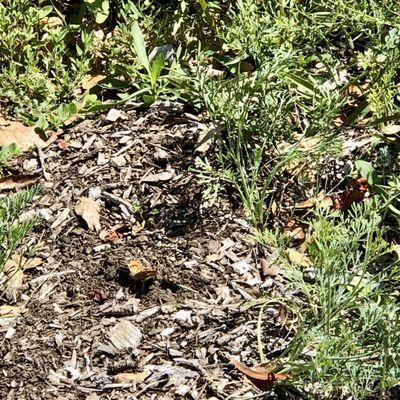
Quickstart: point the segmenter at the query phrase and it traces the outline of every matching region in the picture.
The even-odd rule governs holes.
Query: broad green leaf
[[[70,116],[68,104],[64,103],[62,103],[58,108],[58,113],[61,120],[65,120],[69,118]]]
[[[38,18],[39,20],[46,17],[47,16],[53,11],[53,6],[49,5],[50,6],[46,6],[40,9],[39,8],[38,14]]]
[[[70,104],[69,102],[68,108],[70,115],[74,115],[77,114],[78,110],[77,104],[75,102],[71,102]]]
[[[140,28],[138,23],[135,21],[132,28],[132,34],[134,41],[133,45],[134,45],[135,50],[140,62],[142,65],[147,71],[149,75],[150,78],[151,76],[150,65],[146,50],[146,47],[143,35]]]
[[[160,55],[159,53],[151,64],[151,83],[153,87],[155,86],[162,70],[165,64],[165,58],[164,56],[161,52]]]
[[[197,1],[200,5],[203,11],[205,11],[208,7],[207,2],[204,0],[197,0]]]
[[[357,160],[355,163],[357,170],[362,177],[367,179],[368,183],[372,186],[373,186],[379,183],[379,180],[374,167],[373,168],[372,164],[363,160]]]
[[[104,22],[108,18],[109,14],[109,0],[102,0],[100,8],[99,8],[95,14],[95,18],[97,23],[100,24]]]
[[[96,23],[100,24],[102,23],[108,18],[109,14],[109,0],[84,0],[84,2],[89,10],[95,17]]]
[[[155,97],[152,95],[143,95],[143,101],[144,101],[146,105],[150,105],[155,102]]]

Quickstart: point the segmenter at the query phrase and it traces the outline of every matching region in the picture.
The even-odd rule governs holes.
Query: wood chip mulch
[[[236,399],[261,393],[230,366],[229,360],[234,356],[251,366],[260,362],[257,345],[257,325],[259,308],[249,306],[260,298],[260,287],[271,288],[274,278],[260,279],[259,252],[248,239],[250,231],[242,210],[238,209],[222,195],[216,204],[210,205],[202,195],[204,188],[193,171],[199,135],[210,126],[178,104],[158,103],[149,108],[133,107],[81,123],[63,132],[56,141],[39,156],[34,152],[25,156],[18,167],[20,173],[44,172],[43,189],[30,209],[41,215],[41,221],[28,238],[28,244],[39,246],[34,256],[43,262],[24,272],[23,285],[7,296],[8,304],[24,306],[21,316],[1,320],[1,360],[0,399],[7,399],[225,399]],[[89,198],[100,206],[100,231],[90,230],[84,219],[75,212],[80,198]],[[277,311],[270,308],[264,310],[263,325],[274,327]],[[283,344],[276,340],[267,350],[279,349]],[[140,269],[137,276],[129,269],[130,265]]]

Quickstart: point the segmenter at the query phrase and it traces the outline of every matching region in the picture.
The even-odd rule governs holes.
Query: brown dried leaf
[[[115,375],[113,380],[117,383],[140,383],[145,381],[151,374],[151,372],[147,371],[142,371],[144,372],[132,373],[120,373]]]
[[[3,268],[3,275],[0,281],[0,285],[5,285],[7,293],[13,293],[19,289],[22,285],[24,273],[24,270],[32,269],[40,265],[43,261],[39,258],[33,258],[27,259],[21,255],[15,254],[11,258],[7,260]]]
[[[104,75],[87,75],[82,79],[81,84],[82,88],[85,90],[89,90],[94,87],[100,82],[106,78],[106,76]]]
[[[14,143],[18,147],[22,150],[25,151],[36,146],[40,148],[44,147],[46,144],[45,138],[40,136],[35,129],[35,127],[26,126],[21,123],[17,121],[11,121],[0,117],[0,146],[8,146]]]
[[[123,236],[123,234],[115,230],[102,230],[99,235],[100,239],[106,242],[112,242],[121,239]]]
[[[174,175],[174,173],[172,172],[166,172],[168,171],[164,172],[153,174],[143,178],[142,181],[142,182],[149,183],[155,183],[161,181],[167,181],[171,179]]]
[[[87,224],[89,229],[92,230],[100,231],[101,227],[100,222],[100,205],[95,201],[89,198],[85,197],[81,197],[78,203],[75,208],[76,214],[80,216],[84,219]]]
[[[278,275],[280,271],[280,267],[277,264],[273,263],[272,264],[265,259],[261,259],[260,261],[261,271],[263,276],[270,276],[274,277]]]
[[[0,178],[0,190],[10,190],[23,188],[27,187],[36,183],[40,180],[41,176],[40,174],[24,174],[20,175],[13,175],[5,176]]]
[[[1,306],[0,307],[0,318],[13,318],[17,317],[21,314],[22,310],[22,308],[18,306],[14,306],[5,305]]]
[[[276,200],[272,201],[270,208],[270,210],[272,214],[272,215],[276,215],[276,214],[278,207],[276,201],[274,201]]]
[[[61,18],[54,16],[50,16],[52,17],[46,17],[41,19],[40,22],[50,28],[55,28],[63,25],[63,22]]]
[[[332,204],[333,208],[339,210],[344,211],[350,208],[353,203],[357,203],[361,202],[364,198],[366,193],[365,190],[348,190],[341,192],[332,194],[330,197]]]
[[[60,150],[69,151],[70,149],[70,143],[65,140],[59,140],[57,144],[58,148],[62,149]]]
[[[288,237],[297,240],[304,240],[305,238],[306,233],[300,223],[295,219],[292,219],[287,222],[286,228],[285,226],[284,230],[284,234]]]
[[[221,79],[225,77],[226,75],[225,71],[216,69],[211,66],[209,66],[206,71],[206,76],[210,77],[214,77],[218,79]]]
[[[348,96],[350,96],[358,98],[363,96],[363,93],[359,86],[355,85],[350,85],[347,89],[345,93]]]
[[[197,141],[198,145],[196,149],[196,152],[205,153],[209,150],[210,147],[213,142],[215,134],[215,130],[213,129],[208,129],[205,125],[199,132]]]
[[[308,151],[311,149],[313,149],[320,143],[321,139],[321,138],[317,136],[312,136],[314,137],[304,137],[300,140],[299,145],[299,150],[304,151]]]
[[[286,252],[290,261],[294,264],[304,267],[308,267],[312,266],[312,264],[310,260],[307,256],[308,255],[303,254],[298,251],[290,248],[286,250]]]
[[[298,209],[300,209],[313,208],[317,201],[317,197],[313,196],[315,197],[311,197],[305,200],[300,202],[301,203],[296,203],[295,208]]]
[[[314,196],[307,199],[299,203],[296,203],[295,208],[298,209],[304,209],[311,208],[317,205],[318,205],[323,208],[328,208],[332,206],[332,203],[330,197],[321,192],[318,196]]]
[[[263,372],[255,371],[249,368],[237,360],[232,358],[230,362],[252,382],[256,386],[261,390],[265,390],[269,389],[278,381],[286,380],[289,376],[285,374],[279,374],[273,373],[269,371]]]

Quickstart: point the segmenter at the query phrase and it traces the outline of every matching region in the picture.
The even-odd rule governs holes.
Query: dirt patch
[[[249,228],[241,212],[224,198],[211,207],[202,197],[202,187],[190,168],[194,166],[198,135],[208,125],[177,104],[158,104],[148,109],[137,107],[123,111],[116,122],[109,122],[105,116],[82,123],[64,133],[44,154],[44,167],[48,179],[33,208],[45,218],[31,236],[32,242],[41,242],[41,247],[36,255],[44,264],[25,272],[24,288],[15,296],[15,304],[26,305],[22,315],[2,327],[0,397],[7,399],[173,399],[177,398],[208,399],[239,398],[246,393],[257,393],[229,365],[230,358],[235,355],[251,365],[259,361],[256,343],[258,310],[252,308],[242,313],[245,305],[259,296],[260,281],[257,253],[248,240]],[[84,220],[75,213],[75,207],[81,197],[91,198],[99,204],[101,232],[89,230]],[[150,269],[148,279],[135,280],[129,270],[131,260]],[[23,160],[20,170],[32,173],[41,163],[31,154]],[[272,313],[264,316],[276,336]],[[268,350],[279,349],[279,342],[275,341]]]

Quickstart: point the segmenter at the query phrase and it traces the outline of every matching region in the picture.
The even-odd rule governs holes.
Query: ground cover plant
[[[21,219],[21,213],[24,208],[34,197],[39,191],[39,187],[37,186],[3,198],[0,200],[0,241],[2,244],[0,252],[0,286],[3,293],[16,270],[5,271],[5,266],[19,248],[26,236],[38,221],[36,217],[27,216]],[[14,144],[3,148],[0,151],[0,167],[3,167],[10,158],[22,154]],[[17,267],[22,268],[22,264]]]
[[[276,260],[286,280],[285,293],[266,291],[257,306],[263,311],[265,304],[281,304],[292,326],[286,347],[279,358],[266,360],[261,350],[261,360],[276,364],[289,378],[269,384],[264,396],[340,399],[395,398],[400,376],[397,348],[400,332],[398,321],[398,233],[400,184],[397,177],[398,169],[400,34],[397,18],[400,6],[396,1],[292,0],[268,1],[245,0],[229,1],[80,1],[74,2],[9,0],[0,4],[0,104],[2,113],[48,132],[76,122],[94,112],[136,101],[149,105],[158,100],[176,100],[191,107],[193,112],[204,112],[215,126],[210,132],[211,150],[199,157],[193,168],[204,183],[204,195],[214,202],[226,193],[242,205],[253,228],[253,239],[265,254],[279,251]],[[15,218],[18,212],[5,205],[2,219]],[[16,246],[9,244],[6,254],[14,252]]]

